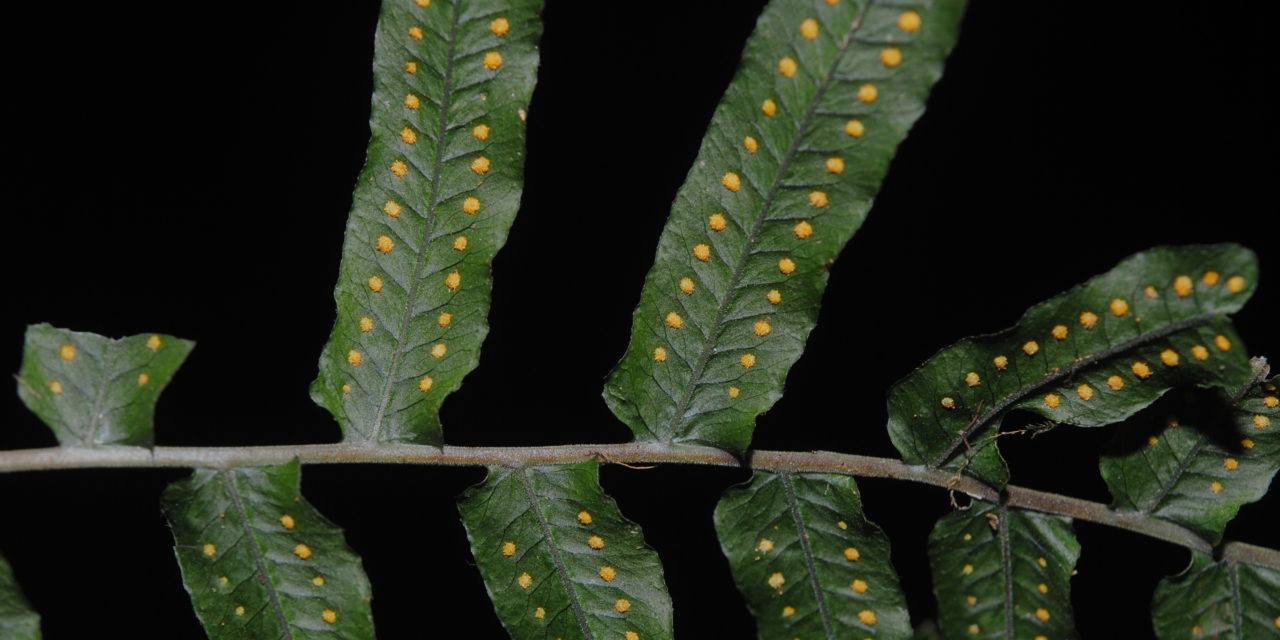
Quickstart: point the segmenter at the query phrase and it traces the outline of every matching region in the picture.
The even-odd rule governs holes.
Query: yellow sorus
[[[731,386],[728,390],[728,395],[731,399],[738,397],[740,393],[740,389],[736,387]]]
[[[434,380],[428,376],[421,379],[418,386],[421,392],[425,392],[430,391],[433,386]]]
[[[139,386],[144,386],[148,384],[150,379],[149,374],[145,373],[140,373],[137,378],[137,382]]]
[[[1221,483],[1217,481],[1213,481],[1210,486],[1211,492],[1215,493],[1219,493],[1225,488]]]
[[[313,553],[309,546],[303,543],[300,543],[294,547],[293,553],[299,558],[305,560],[310,558],[313,554]]]
[[[145,346],[150,350],[154,352],[158,351],[162,345],[162,340],[160,336],[154,334],[148,338]]]
[[[878,98],[878,89],[872,84],[868,83],[861,86],[858,91],[858,99],[864,103],[872,103]]]
[[[715,213],[708,217],[708,226],[714,231],[722,231],[727,228],[727,221],[725,217],[722,213]]]
[[[469,197],[464,200],[462,208],[463,212],[469,215],[474,215],[481,210],[481,201],[474,197]]]
[[[696,259],[703,262],[709,261],[711,254],[711,250],[708,244],[698,244],[693,249],[693,254]]]
[[[1171,349],[1167,349],[1161,352],[1160,357],[1163,364],[1170,367],[1178,366],[1180,361],[1180,357],[1178,353]]]
[[[774,589],[780,589],[785,584],[786,580],[781,572],[773,572],[767,580],[767,584]]]
[[[893,68],[899,66],[903,60],[900,48],[884,48],[880,53],[880,59],[883,65],[889,68]]]
[[[947,409],[953,409],[956,405],[954,399],[950,397],[943,397],[940,401],[941,406]]]
[[[1191,348],[1191,353],[1194,358],[1201,361],[1206,360],[1209,356],[1209,351],[1203,345],[1196,345]]]
[[[452,314],[447,312],[442,312],[437,319],[437,325],[443,328],[447,327],[451,324]]]
[[[1275,396],[1266,396],[1263,400],[1265,405],[1270,408],[1276,408],[1280,403],[1280,399]]]
[[[1064,340],[1068,337],[1068,328],[1064,325],[1059,324],[1053,327],[1051,331],[1052,336],[1059,341]]]
[[[814,40],[817,36],[819,32],[819,24],[814,18],[807,18],[800,25],[799,30],[803,37],[808,40]]]
[[[368,287],[375,293],[380,292],[384,286],[381,278],[377,276],[370,276],[367,281]]]
[[[337,620],[337,616],[336,612],[330,609],[324,609],[321,614],[322,620],[328,624],[335,624]]]
[[[1264,429],[1270,426],[1271,422],[1270,418],[1268,416],[1260,415],[1261,414],[1253,416],[1253,423],[1257,429]]]
[[[798,66],[795,60],[789,57],[783,57],[778,64],[778,70],[783,76],[789,78],[795,76],[798,70]]]
[[[914,33],[919,30],[921,23],[921,17],[916,11],[906,11],[900,15],[897,21],[898,27],[904,31],[910,33]]]
[[[1224,459],[1223,464],[1224,468],[1228,470],[1235,470],[1238,468],[1239,464],[1238,460],[1234,458],[1229,457]]]
[[[598,575],[607,582],[612,582],[615,578],[617,574],[616,570],[612,567],[606,566],[600,568]]]
[[[71,362],[75,359],[77,352],[76,348],[73,345],[65,344],[59,348],[59,357],[65,361]]]
[[[468,246],[468,240],[466,236],[458,236],[454,241],[452,246],[454,250],[462,251],[466,250]]]
[[[1246,280],[1242,277],[1237,275],[1229,278],[1227,282],[1227,288],[1230,293],[1239,293],[1246,288]]]
[[[502,66],[503,60],[501,54],[495,51],[491,51],[486,53],[483,59],[483,63],[486,68],[490,70],[496,70]]]
[[[1099,318],[1096,314],[1090,311],[1085,311],[1080,314],[1079,318],[1079,322],[1085,329],[1092,329],[1097,325]]]
[[[1080,384],[1077,389],[1077,393],[1080,398],[1086,402],[1091,400],[1094,396],[1095,392],[1093,388],[1087,384]]]
[[[487,140],[492,129],[488,125],[480,124],[473,128],[472,133],[473,137],[482,141]]]
[[[759,320],[753,326],[753,331],[756,336],[763,337],[769,335],[772,330],[770,323],[764,320]]]
[[[1207,286],[1211,287],[1216,285],[1220,279],[1220,273],[1211,270],[1204,273],[1202,277],[1202,282]]]
[[[676,312],[672,311],[667,314],[664,319],[665,324],[675,329],[680,329],[684,323],[684,319]]]
[[[594,535],[589,537],[587,543],[590,548],[595,550],[599,550],[604,548],[605,544],[604,540],[598,536]]]
[[[1056,394],[1051,393],[1044,396],[1044,403],[1050,408],[1057,408],[1061,403],[1061,397]]]
[[[1022,350],[1029,356],[1033,356],[1039,351],[1040,347],[1036,341],[1028,341],[1022,346]]]
[[[412,94],[407,94],[404,100],[404,104],[408,109],[416,110],[420,107],[421,103],[420,99],[416,95]]]
[[[398,218],[402,210],[401,206],[393,200],[388,200],[385,204],[383,208],[384,213],[393,218]]]
[[[653,352],[653,359],[657,362],[661,363],[667,361],[667,351],[662,347],[656,347]]]
[[[828,172],[834,174],[839,174],[843,173],[845,166],[844,160],[839,157],[832,157],[827,159],[825,165]]]
[[[347,356],[347,360],[350,365],[355,366],[361,366],[363,360],[363,356],[360,351],[354,350],[349,350]]]
[[[629,600],[625,599],[617,599],[614,606],[615,610],[619,613],[625,613],[629,611],[632,605]]]
[[[736,173],[728,172],[723,175],[721,183],[724,187],[731,192],[736,192],[740,190],[741,184],[741,179]]]
[[[782,302],[782,296],[779,290],[773,289],[766,293],[766,298],[771,304],[776,305]]]
[[[1128,313],[1129,309],[1129,304],[1124,299],[1116,298],[1110,302],[1109,308],[1112,314],[1118,317],[1122,317]]]
[[[807,221],[801,221],[794,226],[793,229],[794,234],[800,239],[807,239],[813,234],[813,226]]]
[[[755,366],[757,359],[755,355],[750,353],[745,353],[740,358],[740,365],[745,368],[749,369]]]
[[[863,580],[859,579],[855,579],[850,586],[853,591],[859,594],[865,594],[868,589],[868,584]]]
[[[755,154],[758,150],[758,143],[756,139],[750,136],[746,136],[743,140],[743,144],[745,149],[750,153]]]
[[[981,382],[981,378],[977,372],[969,372],[964,379],[965,382],[968,387],[974,387],[978,386]]]
[[[1186,275],[1180,275],[1175,278],[1174,285],[1175,293],[1180,297],[1188,297],[1193,291],[1193,283],[1190,277]]]
[[[778,268],[781,273],[785,275],[790,275],[795,271],[797,267],[794,261],[790,258],[781,258],[778,263]]]
[[[487,157],[479,156],[472,161],[470,165],[470,170],[479,175],[484,175],[490,170],[491,166],[490,160]]]
[[[1107,379],[1107,383],[1110,388],[1115,391],[1122,390],[1125,384],[1124,381],[1120,376],[1116,375],[1112,375]]]
[[[377,250],[385,254],[391,252],[394,247],[394,243],[390,237],[382,234],[377,240],[376,245]]]
[[[507,557],[511,557],[515,555],[517,550],[517,546],[514,542],[510,541],[506,541],[503,545],[501,551],[503,555]]]
[[[1214,338],[1215,346],[1221,351],[1226,352],[1230,350],[1232,345],[1231,341],[1224,335],[1219,335]]]
[[[417,133],[407,126],[400,131],[400,137],[404,143],[412,145],[416,143],[417,139]]]
[[[533,582],[533,578],[529,573],[523,572],[517,579],[517,583],[520,587],[524,589],[528,589],[532,586]]]
[[[866,131],[863,123],[859,120],[855,119],[851,119],[845,124],[844,131],[849,137],[859,138],[864,136]]]
[[[694,281],[688,277],[682,277],[678,284],[680,291],[686,294],[692,294],[696,288]]]
[[[999,370],[1005,370],[1009,362],[1007,356],[1001,355],[994,358],[993,361],[994,366]]]
[[[423,30],[419,27],[416,26],[409,28],[408,33],[410,37],[416,41],[419,41],[423,39],[424,35]]]
[[[454,271],[445,277],[445,286],[451,290],[456,290],[460,285],[461,279],[460,272]]]
[[[577,519],[581,524],[585,525],[589,525],[593,523],[593,517],[590,512],[583,510],[577,514]]]
[[[1141,379],[1149,378],[1153,373],[1149,366],[1145,362],[1137,361],[1132,364],[1131,369],[1132,373]]]
[[[873,610],[863,610],[858,613],[858,618],[861,623],[868,626],[875,625],[877,621],[877,617]]]
[[[825,208],[829,202],[827,194],[821,191],[812,191],[808,196],[808,201],[810,205],[816,208]]]
[[[776,114],[777,108],[776,103],[771,99],[765,99],[762,103],[761,110],[767,117],[772,117]]]
[[[404,67],[406,72],[410,74],[416,74],[417,66],[417,62],[409,61],[411,62],[406,62]]]
[[[436,343],[432,348],[430,352],[431,356],[436,359],[442,359],[447,353],[447,345],[443,343]]]
[[[288,514],[283,514],[280,518],[281,525],[286,529],[291,530],[295,528],[296,524],[295,518]]]
[[[401,160],[396,160],[389,167],[390,172],[398,178],[404,178],[408,171],[407,165]]]
[[[490,32],[499,37],[506,35],[510,29],[510,22],[504,17],[498,17],[490,23]]]

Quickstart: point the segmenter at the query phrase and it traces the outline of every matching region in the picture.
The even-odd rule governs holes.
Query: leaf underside
[[[715,510],[715,527],[737,584],[757,622],[758,635],[762,640],[802,638],[912,638],[912,630],[905,600],[890,560],[889,541],[882,531],[864,517],[856,485],[851,477],[826,474],[776,474],[757,471],[750,482],[728,490]]]
[[[190,478],[171,484],[164,493],[163,506],[174,535],[176,555],[196,612],[210,638],[232,640],[254,638],[258,640],[320,638],[369,639],[375,637],[370,608],[371,590],[358,556],[347,546],[341,530],[300,496],[300,464],[296,461],[273,467],[240,467],[222,471],[196,470]]]
[[[333,332],[321,355],[319,376],[312,386],[312,398],[338,418],[346,441],[443,444],[438,412],[441,402],[478,363],[480,346],[488,330],[492,259],[504,242],[520,202],[524,161],[525,117],[537,69],[541,0],[438,0],[423,7],[414,0],[385,0],[375,36],[374,83],[368,156],[353,195],[335,298],[338,312]]]
[[[486,481],[468,490],[458,504],[476,562],[500,620],[513,639],[666,640],[673,636],[672,607],[657,554],[645,544],[640,527],[622,516],[612,498],[604,494],[598,482],[598,463],[591,461],[569,466],[538,466],[522,468],[491,467]]]
[[[1088,427],[1117,423],[1149,405],[1173,387],[1195,385],[1239,388],[1251,373],[1245,348],[1224,315],[1241,309],[1256,287],[1257,267],[1254,253],[1235,244],[1156,248],[1130,256],[1111,270],[1028,310],[1016,326],[1000,332],[966,339],[944,349],[891,388],[888,401],[890,437],[907,463],[961,470],[998,486],[1008,480],[1008,471],[995,443],[1001,420],[1013,408],[1035,412],[1051,421]]]
[[[774,0],[765,10],[746,46],[739,70],[716,111],[691,172],[678,193],[634,315],[629,348],[607,381],[604,396],[611,409],[641,440],[711,444],[739,454],[748,446],[756,416],[770,408],[781,396],[784,378],[814,326],[830,263],[863,221],[895,150],[917,118],[955,40],[963,0],[842,2],[833,4],[806,0]]]
[[[976,502],[966,511],[954,511],[939,520],[929,538],[929,555],[938,607],[940,631],[946,638],[1076,638],[1070,601],[1070,579],[1080,551],[1070,519]]]
[[[62,446],[136,445],[149,447],[154,441],[154,408],[160,394],[194,346],[193,342],[166,335],[144,334],[115,340],[95,334],[55,328],[48,324],[30,325],[25,333],[24,358],[18,377],[18,393],[24,404],[50,427]]]
[[[1177,576],[1163,579],[1156,590],[1153,602],[1152,617],[1157,636],[1163,640],[1194,638],[1209,638],[1242,640],[1280,637],[1280,571],[1239,561],[1215,562],[1210,555],[1193,551],[1190,566]]]
[[[0,637],[9,640],[40,640],[40,616],[32,610],[20,590],[14,577],[10,566],[4,557],[0,555]]]
[[[1161,402],[1158,410],[1145,412],[1123,424],[1109,448],[1112,453],[1101,458],[1100,469],[1114,498],[1112,508],[1123,511],[1135,511],[1188,527],[1215,544],[1220,540],[1225,527],[1243,504],[1253,502],[1265,495],[1280,465],[1280,394],[1276,389],[1279,377],[1256,385],[1232,407],[1223,407],[1211,399],[1198,396],[1168,398]]]

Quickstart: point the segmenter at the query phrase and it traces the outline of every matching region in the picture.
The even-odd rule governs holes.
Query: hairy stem
[[[638,443],[517,447],[474,447],[385,444],[375,446],[349,443],[240,447],[143,447],[52,448],[0,451],[0,472],[77,468],[156,467],[221,468],[236,466],[282,464],[296,458],[307,464],[380,463],[462,466],[569,464],[596,458],[608,463],[672,463],[739,467],[784,472],[818,472],[913,481],[954,490],[981,500],[1098,523],[1131,531],[1206,553],[1214,553],[1214,546],[1186,528],[1139,513],[1115,511],[1104,504],[1010,485],[1001,492],[973,478],[923,466],[913,466],[894,459],[821,451],[805,452],[753,451],[745,463],[718,449],[704,446],[642,442]],[[1220,552],[1222,558],[1242,560],[1280,570],[1280,551],[1230,542]]]

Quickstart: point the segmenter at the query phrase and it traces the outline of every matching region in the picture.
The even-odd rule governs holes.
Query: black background
[[[358,2],[6,4],[3,10],[5,118],[4,256],[10,303],[4,318],[2,367],[19,369],[23,326],[40,321],[117,336],[158,330],[200,343],[158,407],[158,442],[167,446],[336,442],[338,427],[306,394],[334,315],[332,295],[350,192],[365,151],[375,0]],[[1009,326],[1028,307],[1154,244],[1238,240],[1260,253],[1263,287],[1236,321],[1252,353],[1280,355],[1274,106],[1274,10],[1259,3],[1073,3],[976,0],[928,112],[902,147],[868,221],[834,267],[820,322],[777,407],[758,422],[756,446],[895,455],[884,428],[886,388],[937,349],[963,336]],[[481,365],[442,410],[452,444],[539,444],[625,441],[630,435],[599,399],[603,377],[625,348],[630,317],[659,232],[762,3],[737,0],[666,3],[590,3],[550,0],[538,87],[530,109],[528,172],[523,207],[495,268],[495,296]],[[0,546],[44,620],[47,638],[202,638],[184,592],[157,500],[164,485],[186,473],[174,470],[86,470],[0,475]],[[303,490],[322,512],[345,527],[372,580],[376,622],[383,637],[504,638],[470,558],[453,500],[482,470],[386,466],[309,466]],[[682,638],[750,638],[754,629],[712,533],[710,513],[722,489],[747,477],[742,470],[678,467],[641,471],[610,467],[602,481],[663,557]],[[1076,524],[1084,550],[1072,593],[1083,637],[1151,637],[1148,601],[1158,578],[1182,569],[1188,553],[1172,545],[1087,523]],[[935,615],[923,544],[934,520],[949,509],[945,493],[933,487],[862,479],[867,514],[888,530],[916,622]],[[1095,459],[1111,429],[1063,429],[1036,439],[1006,438],[1003,445],[1018,483],[1107,502]],[[54,438],[12,395],[5,395],[0,448],[51,446]],[[1227,537],[1277,547],[1275,493],[1241,511]]]

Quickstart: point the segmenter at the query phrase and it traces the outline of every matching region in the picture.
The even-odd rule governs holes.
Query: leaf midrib
[[[1070,377],[1080,370],[1117,355],[1195,326],[1202,325],[1227,314],[1224,312],[1207,312],[1169,324],[1076,360],[1005,396],[983,413],[955,437],[944,451],[927,464],[929,468],[937,468],[949,462],[964,445],[972,434],[988,426],[991,420],[1039,389]]]
[[[422,234],[399,332],[395,336],[396,345],[388,364],[382,391],[379,397],[372,430],[366,440],[376,443],[380,441],[387,408],[397,376],[398,366],[408,338],[408,328],[413,316],[416,300],[422,281],[421,273],[427,262],[435,219],[436,210],[440,202],[439,185],[445,162],[446,139],[453,92],[453,74],[457,41],[457,34],[461,13],[460,0],[453,0],[450,31],[442,82],[443,92],[440,103],[439,122],[431,171],[430,204],[426,212]]]
[[[1208,440],[1204,433],[1197,430],[1198,437],[1189,452],[1181,458],[1168,483],[1162,483],[1157,494],[1150,499],[1140,512],[1149,515],[1162,505],[1164,499],[1187,471]]]
[[[877,0],[870,0],[862,7],[841,41],[836,56],[824,76],[800,124],[787,152],[781,159],[777,175],[765,197],[758,216],[749,232],[741,254],[735,266],[724,296],[718,306],[715,319],[707,331],[708,338],[697,360],[692,374],[673,415],[672,422],[666,440],[670,444],[685,423],[685,414],[700,383],[702,375],[718,341],[730,303],[744,273],[761,230],[785,178],[791,162],[797,154],[810,124],[830,84],[835,76],[835,72],[848,49],[867,12]]]
[[[268,595],[269,602],[286,640],[293,640],[293,635],[285,613],[279,601],[275,586],[266,569],[266,565],[258,539],[252,527],[250,527],[247,512],[243,506],[239,491],[237,473],[234,469],[225,473],[228,480],[228,493],[231,498],[241,525],[243,535],[251,542],[249,546],[259,575]]]
[[[1005,637],[1014,639],[1014,603],[1013,590],[1014,582],[1011,543],[1009,529],[1011,525],[1007,506],[1003,504],[998,506],[999,520],[996,526],[1001,550],[1001,558],[1004,593],[1004,615]]]
[[[817,566],[811,548],[807,531],[800,512],[791,474],[787,473],[780,474],[788,503],[788,508],[796,529],[802,550],[807,571],[824,628],[827,640],[835,640],[836,637],[827,605],[817,573]]]
[[[514,471],[526,493],[531,509],[538,521],[543,537],[557,574],[561,582],[585,640],[596,640],[589,626],[586,614],[578,598],[571,580],[552,535],[552,529],[538,502],[538,498],[527,476],[527,469],[522,468]]]
[[[108,338],[106,351],[103,360],[103,371],[102,380],[98,388],[97,394],[91,408],[90,422],[82,441],[83,446],[93,446],[101,423],[102,406],[108,388],[114,379],[111,371],[116,347],[119,342]]]

